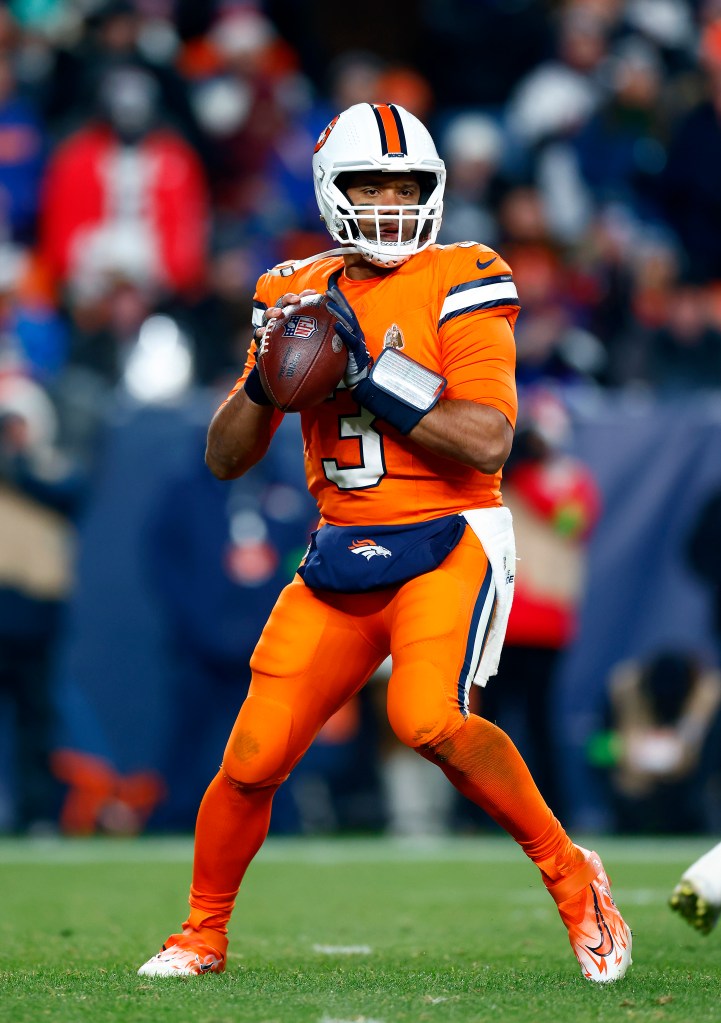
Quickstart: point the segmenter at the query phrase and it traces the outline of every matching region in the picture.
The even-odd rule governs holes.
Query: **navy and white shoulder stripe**
[[[253,300],[252,325],[254,329],[263,325],[263,316],[268,307],[266,304],[257,300]]]
[[[511,274],[502,274],[471,281],[456,285],[450,289],[442,306],[438,324],[439,328],[450,319],[473,312],[490,309],[501,306],[520,306],[518,294]]]

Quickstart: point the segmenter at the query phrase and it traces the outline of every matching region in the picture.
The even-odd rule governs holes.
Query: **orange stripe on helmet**
[[[380,104],[374,104],[373,108],[381,137],[381,148],[384,155],[406,155],[407,151],[406,146],[405,135],[400,117],[394,105]]]

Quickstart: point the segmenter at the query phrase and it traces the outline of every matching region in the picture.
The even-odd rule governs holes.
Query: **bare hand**
[[[278,304],[265,310],[263,314],[263,322],[254,332],[255,343],[259,343],[266,328],[267,324],[271,319],[275,319],[282,315],[283,308],[289,305],[295,305],[299,303],[302,297],[318,294],[314,289],[305,289],[299,293],[286,293],[278,300]]]

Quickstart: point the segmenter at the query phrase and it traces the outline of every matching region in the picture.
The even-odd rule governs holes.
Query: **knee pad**
[[[287,777],[293,760],[288,753],[293,719],[291,711],[286,705],[264,697],[250,695],[244,701],[227,744],[223,759],[223,770],[232,784],[242,787],[261,787],[280,784]]]
[[[405,666],[393,672],[388,688],[387,707],[389,723],[397,737],[407,746],[417,749],[435,745],[454,733],[465,721],[459,706],[453,706],[447,697],[439,673],[432,663],[424,662]]]

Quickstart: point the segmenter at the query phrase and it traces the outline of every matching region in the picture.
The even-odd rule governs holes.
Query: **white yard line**
[[[365,1016],[359,1016],[352,1019],[347,1019],[345,1018],[341,1019],[333,1017],[323,1016],[319,1021],[319,1023],[384,1023],[384,1021],[370,1018]]]
[[[372,953],[372,948],[368,945],[336,945],[314,944],[311,949],[319,954],[330,955],[368,955]]]

